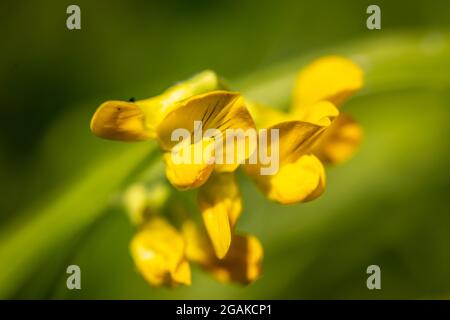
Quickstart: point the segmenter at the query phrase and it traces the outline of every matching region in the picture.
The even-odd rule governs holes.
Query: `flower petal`
[[[211,240],[216,256],[220,259],[224,257],[228,251],[231,241],[231,229],[229,221],[228,214],[226,209],[222,204],[217,206],[213,206],[209,208],[202,211],[202,215],[206,230]]]
[[[326,163],[337,164],[343,163],[352,157],[362,141],[363,131],[360,125],[354,121],[351,117],[345,114],[341,114],[338,118],[335,119],[333,123],[318,141],[313,150],[313,153]]]
[[[246,163],[244,167],[247,174],[255,178],[261,175],[262,168],[279,167],[295,161],[303,155],[309,153],[314,143],[318,140],[320,136],[327,127],[307,122],[299,121],[287,121],[274,125],[267,130],[266,139],[263,139],[260,134],[258,149],[259,155],[257,163]],[[272,130],[278,130],[278,139],[272,139]],[[265,161],[261,160],[261,154],[269,155]],[[279,165],[273,165],[276,160]]]
[[[279,151],[280,163],[285,163],[294,161],[304,154],[309,153],[309,152],[314,144],[320,137],[325,130],[329,127],[332,122],[334,111],[337,111],[331,103],[327,102],[321,102],[317,104],[322,112],[314,112],[307,115],[309,116],[305,119],[310,121],[288,121],[279,123],[269,128],[269,131],[273,129],[279,129]],[[271,139],[267,139],[269,148],[272,144]]]
[[[150,284],[156,286],[165,285],[190,284],[190,269],[185,256],[185,244],[183,236],[165,220],[161,218],[152,218],[133,238],[130,245],[131,254],[138,270]]]
[[[186,246],[186,255],[188,260],[204,266],[210,265],[216,261],[219,260],[216,255],[214,249],[208,236],[206,232],[205,228],[201,228],[195,221],[191,220],[186,220],[182,226],[182,234],[185,240]]]
[[[173,110],[177,103],[184,100],[203,93],[224,89],[224,87],[220,79],[216,73],[210,70],[206,70],[201,72],[186,80],[177,83],[166,90],[160,95],[135,102],[140,105],[145,112],[158,118],[150,122],[155,124],[159,123],[166,114]]]
[[[98,108],[91,121],[91,131],[96,135],[102,138],[114,140],[131,141],[140,141],[155,138],[155,128],[167,113],[180,101],[196,95],[214,90],[220,89],[222,86],[218,77],[213,71],[206,70],[185,81],[183,81],[171,87],[161,94],[150,98],[134,102],[126,101],[108,101],[104,103]]]
[[[243,284],[251,283],[261,276],[262,271],[263,249],[261,244],[257,238],[251,235],[233,235],[230,248],[226,256],[222,259],[218,259],[215,255],[210,242],[203,229],[192,221],[186,221],[183,225],[182,232],[185,237],[187,245],[186,253],[189,260],[198,264],[204,269],[209,272],[217,279],[222,282],[237,282]]]
[[[220,281],[225,282],[237,282],[243,284],[248,284],[253,282],[261,276],[262,272],[263,249],[261,243],[255,236],[249,235],[235,235],[232,240],[232,244],[228,253],[224,260],[217,264],[214,268],[210,268],[211,273]]]
[[[282,111],[272,107],[268,106],[252,101],[246,100],[246,105],[251,115],[255,122],[257,128],[267,128],[272,126],[275,124],[280,123],[286,121],[293,120],[288,113]]]
[[[321,126],[329,126],[334,119],[339,115],[339,110],[335,106],[335,105],[330,102],[326,101],[320,101],[313,104],[306,108],[301,108],[295,111],[292,116],[298,120],[315,124]]]
[[[187,259],[183,259],[178,266],[171,274],[173,281],[177,284],[191,285],[191,271],[189,263]]]
[[[239,189],[234,174],[230,173],[214,173],[205,185],[199,190],[198,201],[201,210],[209,208],[213,206],[220,205],[225,206],[229,218],[231,227],[234,227],[242,211],[242,203]]]
[[[199,190],[198,197],[198,202],[206,229],[214,248],[218,258],[223,258],[229,249],[232,231],[242,211],[242,204],[238,186],[232,173],[215,173],[210,178],[206,184]]]
[[[134,103],[122,101],[107,101],[98,108],[91,121],[91,131],[96,135],[104,139],[128,141],[138,141],[147,140],[152,137],[152,132],[146,127],[144,113],[140,107]]]
[[[214,91],[201,95],[197,95],[177,104],[164,118],[158,126],[157,131],[162,149],[169,150],[178,143],[171,140],[172,134],[176,129],[184,129],[193,134],[195,129],[200,129],[194,127],[196,121],[200,121],[202,133],[209,129],[216,129],[223,133],[227,129],[239,129],[246,130],[250,128],[254,128],[254,122],[246,108],[243,99],[239,94],[225,91]]]
[[[323,193],[325,186],[325,173],[324,168],[320,161],[313,155],[304,155],[294,162],[284,164],[276,174],[271,176],[267,175],[260,175],[252,177],[258,186],[269,199],[284,204],[290,204],[308,201],[315,199]]]
[[[353,93],[361,88],[363,84],[363,73],[360,67],[348,59],[337,56],[328,56],[316,60],[307,66],[298,74],[294,89],[294,101],[293,106],[294,110],[306,107],[321,100],[327,100],[332,102],[338,106]]]
[[[210,149],[214,146],[211,140],[205,139],[194,144],[190,144],[186,145],[186,148],[183,147],[178,150],[175,149],[164,154],[164,158],[166,175],[172,185],[181,190],[196,188],[204,184],[208,179],[214,169],[214,153]],[[185,152],[190,153],[185,157]]]

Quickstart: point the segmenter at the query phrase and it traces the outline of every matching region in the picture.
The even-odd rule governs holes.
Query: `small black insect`
[[[135,98],[133,97],[132,97],[127,100],[130,102],[135,102]]]

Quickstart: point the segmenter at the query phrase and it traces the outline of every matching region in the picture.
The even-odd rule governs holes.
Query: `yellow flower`
[[[244,100],[240,94],[226,91],[213,91],[208,93],[192,97],[176,105],[171,112],[167,114],[157,127],[158,138],[163,150],[167,152],[164,158],[166,163],[166,171],[169,181],[179,189],[187,189],[199,187],[206,182],[213,171],[222,172],[228,172],[235,171],[241,162],[248,156],[248,152],[237,154],[231,163],[225,165],[228,149],[223,140],[227,130],[238,129],[245,130],[254,129],[255,125],[245,105]],[[184,163],[177,164],[173,161],[174,155],[179,151],[172,149],[179,145],[177,141],[171,141],[171,135],[175,130],[184,129],[191,135],[195,136],[194,124],[197,122],[201,122],[201,132],[206,133],[209,129],[220,131],[220,136],[202,137],[191,144],[190,159]],[[197,163],[194,158],[198,154],[194,151],[199,144],[203,162]],[[216,154],[217,146],[222,146],[223,153]],[[179,152],[186,152],[184,146]],[[242,139],[239,143],[245,143]]]
[[[161,121],[165,114],[172,110],[176,103],[191,97],[195,95],[223,88],[219,79],[215,73],[211,71],[205,71],[185,81],[179,83],[171,87],[161,94],[144,100],[132,101],[111,100],[105,102],[98,108],[91,121],[91,131],[96,135],[105,139],[127,141],[134,141],[147,140],[150,138],[156,138],[156,127]]]
[[[338,164],[345,162],[351,158],[359,147],[362,141],[363,135],[363,131],[360,125],[356,122],[347,114],[340,114],[333,122],[328,129],[319,140],[313,148],[313,154],[314,154],[325,163]]]
[[[234,281],[242,283],[248,283],[257,279],[261,273],[262,255],[262,248],[258,240],[252,236],[231,234],[241,211],[241,201],[233,173],[215,173],[207,183],[210,187],[202,187],[198,195],[198,202],[203,211],[206,228],[226,226],[230,229],[226,233],[230,240],[225,252],[219,259],[216,246],[212,240],[218,237],[208,237],[207,229],[198,225],[190,218],[186,209],[169,202],[167,197],[161,192],[163,186],[157,183],[146,186],[142,184],[132,184],[123,195],[123,204],[133,222],[137,223],[138,229],[131,242],[130,247],[131,254],[137,268],[150,285],[157,286],[175,286],[179,284],[189,285],[191,283],[189,261],[198,264],[211,273],[218,279],[225,282]],[[181,222],[181,233],[161,216],[163,207],[171,212],[171,217]],[[226,220],[212,225],[209,220],[216,220],[215,216],[222,217]],[[216,230],[211,232],[221,232]]]
[[[187,220],[183,225],[182,230],[187,245],[186,254],[189,260],[198,264],[204,269],[209,272],[217,279],[222,282],[236,282],[244,284],[250,283],[258,279],[261,275],[262,271],[263,249],[259,241],[256,237],[249,235],[233,235],[230,249],[223,259],[218,259],[215,254],[211,244],[202,229],[192,221]]]
[[[244,166],[246,172],[269,199],[285,204],[314,200],[324,192],[326,180],[323,162],[338,163],[349,158],[361,141],[362,130],[350,117],[339,113],[338,107],[354,92],[362,87],[362,72],[352,61],[340,57],[330,56],[315,61],[299,73],[294,87],[293,104],[287,113],[245,100],[239,93],[227,91],[213,72],[206,71],[169,89],[157,97],[136,101],[107,101],[98,108],[91,121],[91,131],[102,138],[127,141],[141,141],[155,139],[163,152],[167,179],[179,190],[198,188],[197,201],[204,224],[203,228],[184,216],[181,233],[166,220],[158,215],[168,197],[161,187],[155,188],[160,191],[153,197],[142,184],[133,185],[124,195],[125,204],[134,223],[141,226],[131,242],[130,249],[137,268],[150,284],[173,286],[191,283],[190,261],[198,264],[220,281],[229,282],[249,283],[260,277],[262,270],[263,249],[257,237],[233,233],[242,211],[242,201],[233,171],[256,151],[258,155],[256,163],[246,162]],[[248,135],[229,144],[227,128],[245,131],[257,127],[268,131],[259,133],[258,146],[251,146]],[[273,164],[277,159],[275,171],[265,175],[267,167]],[[263,153],[272,163],[260,158]]]
[[[122,101],[107,101],[100,106],[92,118],[91,127],[93,133],[102,138],[129,141],[156,139],[164,153],[166,175],[171,184],[181,190],[197,188],[205,184],[213,173],[212,181],[200,190],[198,199],[204,222],[215,248],[218,257],[224,257],[230,245],[232,229],[241,211],[241,202],[238,189],[233,177],[225,173],[236,170],[240,163],[246,159],[252,151],[248,147],[248,136],[230,145],[225,132],[230,129],[248,130],[255,128],[254,122],[246,108],[241,94],[223,90],[218,77],[212,71],[206,71],[188,80],[177,85],[158,96],[149,99],[132,102]],[[172,137],[176,130],[184,130],[188,138],[180,142]],[[206,134],[209,129],[218,131],[221,135],[196,136],[199,131]],[[200,151],[200,161],[196,161],[197,151]],[[202,127],[195,127],[198,120]],[[239,147],[244,143],[244,149]]]
[[[268,198],[283,204],[288,204],[313,200],[323,193],[325,186],[325,171],[321,161],[335,163],[341,162],[349,158],[361,141],[362,131],[358,125],[346,115],[340,115],[336,107],[362,86],[362,72],[359,67],[349,60],[341,57],[331,56],[316,60],[300,72],[297,78],[294,90],[293,104],[290,110],[286,113],[254,103],[247,103],[258,127],[279,130],[279,162],[280,168],[275,175],[261,175],[260,170],[263,165],[259,162],[245,166],[246,171],[253,179]]]
[[[163,183],[158,181],[158,182],[148,186],[142,183],[135,183],[129,186],[125,191],[123,195],[123,205],[130,219],[134,225],[142,225],[146,220],[146,219],[152,215],[159,214],[161,211],[170,194],[169,188]]]
[[[329,56],[318,59],[299,72],[294,88],[292,112],[301,116],[313,108],[314,103],[325,100],[331,102],[339,107],[355,92],[363,87],[363,73],[359,66],[358,66],[350,60],[339,56]],[[315,146],[313,151],[322,161],[335,164],[344,162],[352,156],[362,141],[362,128],[349,116],[341,113],[333,122],[328,130],[323,135]]]
[[[207,232],[211,240],[215,253],[218,258],[223,258],[227,253],[232,242],[232,234],[237,221],[241,213],[242,205],[239,189],[234,177],[233,173],[215,173],[210,178],[206,184],[200,188],[198,195],[198,203]]]
[[[262,272],[263,249],[258,239],[250,235],[233,235],[232,245],[226,256],[221,259],[217,258],[211,243],[204,230],[192,220],[188,219],[183,224],[180,232],[170,225],[168,221],[161,217],[153,216],[135,235],[132,240],[130,246],[131,255],[138,270],[151,286],[166,286],[173,287],[181,284],[186,285],[191,285],[191,274],[189,262],[195,263],[211,274],[218,280],[222,282],[237,282],[243,284],[251,283],[260,277]]]
[[[164,285],[171,286],[175,286],[179,284],[191,285],[191,274],[190,267],[185,255],[185,242],[181,234],[164,219],[160,217],[152,217],[135,235],[132,240],[130,246],[131,254],[138,270],[151,285],[158,286]]]
[[[279,112],[278,116],[272,117],[276,123],[267,119],[261,121],[267,128],[269,132],[274,129],[279,131],[278,145],[279,159],[279,169],[274,175],[261,175],[261,168],[265,166],[260,161],[256,164],[245,164],[246,173],[255,181],[258,186],[269,199],[284,204],[289,204],[316,199],[322,193],[325,187],[325,172],[322,164],[318,158],[312,154],[312,149],[315,143],[331,124],[338,111],[331,102],[321,101],[313,105],[313,111],[297,119],[290,114],[283,114]],[[268,149],[272,144],[272,139],[268,133]],[[253,108],[261,112],[261,107],[253,104]]]
[[[158,96],[133,102],[127,101],[107,101],[98,108],[91,121],[91,131],[101,138],[126,141],[140,141],[154,139],[158,141],[161,148],[165,153],[164,158],[166,165],[166,175],[170,182],[179,189],[186,189],[197,188],[206,182],[211,173],[215,170],[219,172],[228,172],[236,170],[240,162],[245,159],[246,154],[236,154],[234,163],[226,165],[220,164],[215,164],[218,156],[226,157],[226,151],[221,155],[214,154],[215,144],[223,144],[223,140],[212,137],[195,139],[196,129],[204,132],[210,129],[216,129],[222,133],[229,129],[245,129],[254,128],[254,122],[246,108],[243,99],[240,94],[223,90],[219,79],[212,71],[206,71],[188,80],[175,86]],[[185,130],[194,141],[190,141],[188,148],[176,149],[176,146],[180,146],[179,141],[172,141],[172,133],[176,130]],[[189,163],[176,163],[172,160],[174,155],[181,158],[190,156],[181,154],[185,149],[194,151],[199,149],[202,157],[199,161],[189,161]],[[197,121],[201,122],[201,128],[194,127]],[[192,157],[196,156],[197,152],[191,152]]]

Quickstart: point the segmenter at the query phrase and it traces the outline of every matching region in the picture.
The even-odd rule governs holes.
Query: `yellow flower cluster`
[[[179,190],[198,189],[197,200],[203,221],[203,226],[191,218],[185,219],[177,229],[164,215],[153,214],[139,221],[140,226],[131,243],[131,253],[138,269],[151,285],[191,284],[190,262],[196,263],[221,281],[231,281],[248,284],[261,276],[263,253],[262,246],[255,236],[234,233],[242,209],[242,199],[233,173],[242,164],[245,172],[269,199],[282,204],[289,204],[313,200],[323,193],[325,186],[325,172],[323,163],[340,163],[350,158],[361,142],[362,130],[350,117],[339,112],[339,107],[350,95],[362,87],[363,77],[361,69],[349,59],[330,55],[315,61],[299,72],[294,86],[292,106],[287,113],[248,100],[239,93],[228,90],[213,71],[205,71],[186,81],[173,86],[160,95],[145,100],[133,101],[107,101],[98,108],[91,121],[91,130],[97,136],[108,139],[127,141],[157,140],[162,151],[167,179]],[[171,139],[173,130],[182,128],[194,135],[196,121],[201,121],[202,129],[216,129],[224,133],[229,129],[278,129],[279,169],[274,175],[262,175],[260,169],[264,165],[258,162],[241,164],[249,157],[249,150],[233,153],[234,161],[225,164],[204,159],[200,162],[178,163],[173,161],[177,143]],[[193,142],[189,147],[205,149],[222,142],[210,137]],[[138,205],[140,197],[131,196],[131,210],[140,211],[145,210],[145,206]],[[259,148],[267,148],[266,154],[271,154],[270,143]],[[210,152],[211,157],[218,156]]]

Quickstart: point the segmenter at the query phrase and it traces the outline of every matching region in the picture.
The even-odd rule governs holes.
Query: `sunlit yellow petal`
[[[205,227],[213,245],[213,247],[218,258],[223,258],[228,251],[230,244],[232,231],[241,212],[242,206],[239,190],[233,174],[231,173],[215,173],[210,178],[207,183],[200,188],[198,195],[198,201]]]
[[[216,162],[215,171],[220,172],[234,172],[240,164],[242,164],[256,151],[258,142],[258,135],[254,128],[250,128],[246,130],[240,129],[226,130],[224,137],[221,141],[216,140],[216,143],[219,143],[221,148],[217,149],[215,156]]]
[[[327,127],[307,122],[299,121],[288,121],[276,124],[268,129],[267,134],[267,140],[265,140],[260,137],[259,152],[270,156],[270,163],[264,163],[259,157],[257,163],[252,163],[248,162],[244,166],[246,173],[254,178],[260,176],[262,172],[261,168],[275,167],[272,162],[274,161],[278,161],[278,167],[294,162],[303,155],[309,153],[315,143]],[[272,130],[278,130],[278,139],[272,139]],[[262,145],[261,141],[268,141]],[[269,160],[268,156],[266,160]]]
[[[91,131],[96,135],[104,139],[128,141],[140,141],[150,139],[152,136],[152,132],[146,127],[144,114],[141,108],[134,103],[122,101],[107,101],[98,108],[91,121]]]
[[[177,104],[164,118],[158,126],[157,131],[161,146],[164,150],[169,150],[179,141],[172,141],[172,133],[177,129],[185,129],[189,132],[194,133],[195,122],[200,120],[202,133],[204,133],[209,129],[213,130],[216,129],[223,133],[227,129],[239,129],[246,130],[250,128],[254,128],[254,122],[246,108],[243,99],[239,94],[225,91],[215,91],[204,94],[195,96]]]
[[[198,264],[220,281],[225,282],[237,282],[243,284],[251,283],[261,276],[262,271],[263,249],[260,242],[256,237],[249,235],[233,235],[230,248],[226,256],[222,259],[218,259],[215,255],[210,242],[202,228],[191,221],[184,222],[182,230],[187,244],[187,256],[189,260]]]
[[[294,99],[293,108],[298,109],[312,104],[321,100],[328,100],[339,106],[341,103],[353,93],[361,88],[363,84],[363,73],[360,67],[350,60],[339,56],[327,56],[314,61],[301,70],[297,78],[294,89]]]
[[[234,235],[231,246],[227,256],[213,267],[209,268],[209,270],[219,281],[226,282],[237,282],[243,284],[248,284],[258,279],[261,275],[262,271],[263,249],[261,244],[256,237],[249,235]]]
[[[290,120],[294,120],[290,116],[290,114],[288,114],[275,108],[257,103],[252,101],[246,100],[246,104],[249,111],[251,115],[255,122],[257,128],[267,128],[279,123]]]
[[[282,165],[279,170],[275,175],[254,175],[253,179],[266,196],[272,200],[284,204],[289,204],[311,200],[319,196],[323,191],[325,187],[325,174],[323,166],[319,160],[314,155],[303,155],[296,161]]]
[[[161,94],[150,98],[133,102],[125,101],[108,101],[104,103],[98,108],[91,121],[91,129],[93,133],[102,138],[114,140],[131,141],[140,141],[155,138],[155,128],[167,113],[179,102],[195,95],[223,88],[219,77],[212,71],[206,70],[185,81],[183,81],[171,87]]]
[[[335,164],[343,163],[352,157],[359,146],[361,144],[363,133],[362,129],[359,124],[354,121],[351,117],[345,114],[341,114],[333,123],[318,141],[313,150],[313,153],[317,155],[324,162]]]
[[[208,236],[206,232],[205,228],[201,228],[195,221],[191,220],[186,220],[182,226],[182,233],[184,237],[186,245],[186,256],[188,260],[194,262],[203,266],[211,265],[218,259],[212,246],[211,241]]]
[[[178,266],[171,274],[173,281],[178,284],[191,285],[191,271],[189,263],[187,259],[183,259]]]
[[[216,90],[224,89],[223,85],[216,73],[210,70],[205,70],[184,81],[179,82],[166,90],[162,94],[146,99],[136,101],[136,104],[140,106],[146,116],[146,123],[148,127],[155,128],[166,115],[175,108],[177,103],[179,102],[197,95]]]
[[[166,171],[166,175],[171,184],[181,190],[196,188],[204,184],[214,170],[214,154],[212,150],[213,146],[212,142],[209,140],[203,140],[193,144],[186,145],[186,148],[183,147],[178,150],[173,150],[164,154],[165,167]],[[185,156],[185,152],[189,152],[189,156]]]
[[[273,126],[269,129],[279,129],[279,145],[280,163],[284,164],[295,160],[302,155],[309,152],[311,148],[327,127],[307,122],[297,121],[290,121],[288,122],[284,122]]]
[[[198,199],[199,206],[202,211],[216,206],[220,206],[224,207],[227,213],[231,227],[234,227],[242,211],[242,205],[241,198],[237,183],[233,173],[214,173],[209,179],[207,183],[199,190]]]
[[[215,253],[218,258],[223,258],[228,251],[230,245],[231,239],[231,229],[228,214],[225,206],[221,205],[218,205],[202,210],[202,217],[207,231],[212,243]]]
[[[321,194],[324,188],[324,168],[320,161],[313,155],[304,155],[294,162],[281,167],[279,173],[271,177],[268,192],[268,198],[281,203],[286,204],[294,203],[304,201],[311,200]]]
[[[136,266],[139,271],[150,284],[156,286],[165,285],[190,284],[190,269],[185,256],[185,242],[183,236],[165,220],[161,218],[152,218],[133,238],[130,245],[130,251]]]
[[[332,120],[336,118],[339,114],[339,112],[335,105],[330,102],[326,101],[320,101],[313,104],[306,108],[301,108],[294,112],[292,116],[298,120],[315,124],[321,126],[329,126]]]

